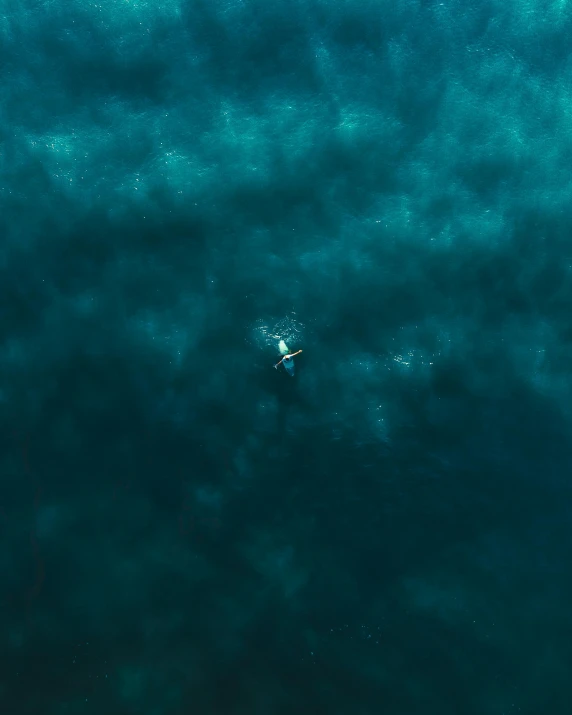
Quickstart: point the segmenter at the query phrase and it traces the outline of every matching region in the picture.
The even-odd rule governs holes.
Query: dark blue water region
[[[184,715],[188,714],[493,715],[572,713],[571,663],[571,356],[570,8],[568,3],[272,0],[179,0],[96,3],[23,1],[0,12],[0,575],[0,711],[9,715]],[[297,351],[295,375],[273,369],[283,350]]]

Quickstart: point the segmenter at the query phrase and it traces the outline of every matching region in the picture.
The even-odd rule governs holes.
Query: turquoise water
[[[482,715],[570,713],[571,487],[571,206],[572,90],[569,83],[572,7],[566,0],[512,3],[224,0],[91,2],[5,2],[0,12],[0,413],[3,424],[0,457],[0,707],[12,715],[246,713]],[[275,369],[281,340],[299,355],[294,379]]]

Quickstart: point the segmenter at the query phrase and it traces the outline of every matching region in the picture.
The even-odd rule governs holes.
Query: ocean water
[[[10,715],[292,715],[535,715],[572,713],[571,428],[572,128],[572,5],[566,0],[443,0],[109,0],[105,3],[53,0],[6,1],[0,5],[0,615],[0,712]],[[275,369],[281,340],[297,351],[295,378]]]

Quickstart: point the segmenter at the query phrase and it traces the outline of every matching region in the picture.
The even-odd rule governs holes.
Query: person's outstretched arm
[[[283,359],[283,357],[278,363],[274,365],[275,369],[277,369],[280,364],[282,363]]]
[[[295,353],[290,356],[293,357],[294,357],[299,354],[303,352],[303,350],[301,349],[299,350]]]

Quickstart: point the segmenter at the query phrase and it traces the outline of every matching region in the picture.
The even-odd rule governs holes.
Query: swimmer
[[[284,357],[274,366],[276,370],[280,364],[283,363],[285,368],[288,373],[292,376],[294,375],[294,357],[302,352],[302,350],[295,352],[297,353],[284,355]]]

